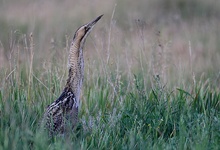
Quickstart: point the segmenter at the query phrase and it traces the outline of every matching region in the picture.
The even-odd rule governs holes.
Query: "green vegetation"
[[[0,0],[0,144],[0,150],[13,149],[121,149],[214,149],[220,149],[220,50],[219,38],[220,34],[219,25],[220,3],[215,0],[206,1],[202,0],[163,0],[148,1],[142,0],[138,3],[131,0],[118,0],[116,7],[114,2],[104,2],[94,1],[93,5],[84,5],[89,2],[82,0],[75,5],[72,0],[47,2],[22,0],[15,2],[11,0]],[[68,135],[59,135],[53,138],[49,138],[44,130],[40,129],[40,123],[46,107],[59,96],[65,84],[67,75],[67,54],[73,33],[80,25],[103,13],[104,16],[93,30],[85,45],[85,77],[83,85],[78,127]],[[75,15],[84,10],[81,16]],[[39,7],[42,11],[37,11]]]
[[[128,81],[117,81],[119,85],[115,85],[115,91],[114,92],[108,84],[107,79],[103,77],[93,78],[90,84],[84,87],[84,100],[80,112],[80,121],[78,127],[75,132],[66,137],[60,136],[51,139],[38,127],[46,105],[57,97],[47,91],[43,85],[34,78],[31,87],[31,98],[28,100],[27,92],[29,87],[26,82],[27,78],[22,76],[23,71],[19,72],[20,82],[15,78],[15,72],[10,75],[1,88],[0,99],[1,116],[0,123],[0,135],[1,149],[74,149],[72,148],[85,149],[149,149],[219,149],[220,133],[220,92],[210,88],[209,82],[206,84],[199,84],[192,88],[194,94],[190,94],[182,89],[177,88],[172,91],[167,90],[165,85],[161,85],[160,77],[155,77],[152,90],[144,91],[150,87],[144,87],[142,79],[135,77],[130,90],[126,90]],[[44,82],[49,88],[51,83],[55,88],[55,94],[58,95],[59,91],[56,86],[60,84],[54,75],[55,74],[47,73]],[[116,74],[111,75],[116,77]]]

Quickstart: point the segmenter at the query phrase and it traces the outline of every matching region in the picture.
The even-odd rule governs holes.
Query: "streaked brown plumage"
[[[79,102],[80,92],[82,85],[84,74],[84,68],[83,49],[85,42],[86,38],[89,34],[94,26],[102,16],[102,15],[89,23],[82,26],[76,31],[72,41],[69,53],[68,64],[69,73],[66,85],[60,97],[47,107],[46,111],[43,118],[42,124],[49,130],[49,134],[52,135],[59,133],[63,133],[68,130],[67,129],[67,122],[69,122],[71,126],[71,128],[75,127],[76,124],[78,120],[78,112]]]

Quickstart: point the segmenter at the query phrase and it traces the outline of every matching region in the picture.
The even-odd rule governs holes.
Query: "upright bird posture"
[[[52,135],[59,133],[63,133],[68,130],[67,129],[67,123],[71,124],[71,128],[75,127],[76,124],[78,120],[78,114],[79,100],[84,74],[84,67],[83,48],[87,37],[91,31],[94,26],[103,15],[101,15],[94,20],[89,23],[82,26],[76,31],[71,44],[69,53],[68,64],[69,73],[66,85],[62,93],[58,99],[56,100],[50,105],[47,108],[43,118],[43,125],[49,130],[49,134]]]

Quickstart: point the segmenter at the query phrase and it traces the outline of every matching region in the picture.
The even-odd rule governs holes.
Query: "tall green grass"
[[[143,81],[145,74],[142,77],[134,74],[132,82],[127,79],[117,78],[120,74],[116,72],[112,72],[106,75],[95,76],[87,82],[89,77],[85,77],[86,86],[84,86],[78,126],[73,133],[68,136],[57,136],[51,139],[47,135],[39,126],[44,110],[49,103],[56,99],[59,94],[62,86],[54,70],[46,72],[43,79],[38,73],[33,77],[29,88],[28,76],[25,76],[29,71],[22,67],[19,71],[15,71],[8,75],[8,72],[3,70],[1,75],[2,83],[0,94],[0,149],[219,149],[220,135],[220,93],[218,89],[212,87],[210,81],[205,82],[201,81],[189,88],[193,91],[186,91],[180,88],[174,88],[171,90],[161,81],[160,76],[155,76],[152,80],[152,87],[146,87]],[[28,98],[28,90],[32,91],[31,92]],[[126,88],[130,82],[130,88]],[[19,79],[15,77],[18,74]],[[39,82],[41,77],[43,81]]]

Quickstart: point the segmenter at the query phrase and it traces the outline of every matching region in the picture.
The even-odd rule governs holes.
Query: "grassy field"
[[[123,0],[103,2],[96,0],[90,5],[84,0],[79,2],[70,0],[61,1],[38,1],[22,0],[14,2],[13,0],[0,0],[0,149],[87,149],[196,149],[200,150],[213,149],[220,150],[220,32],[220,2],[213,0],[208,1],[204,0],[140,0],[136,2],[129,0]],[[75,30],[81,25],[95,18],[101,14],[105,14],[97,24],[86,41],[85,50],[85,77],[83,85],[78,126],[70,135],[51,138],[39,127],[40,122],[46,107],[59,96],[65,84],[67,76],[67,56],[71,39]]]

